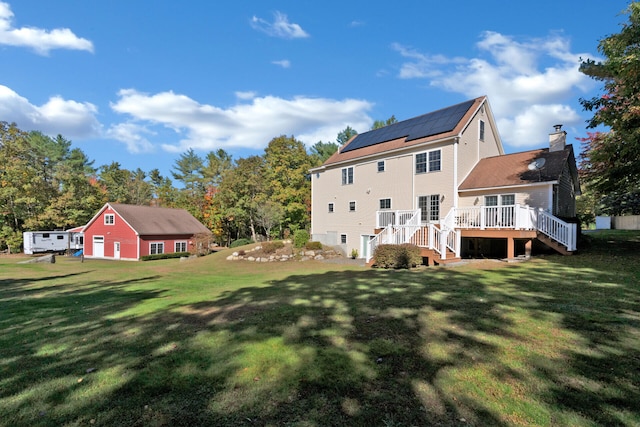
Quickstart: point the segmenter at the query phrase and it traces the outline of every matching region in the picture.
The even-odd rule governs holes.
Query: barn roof
[[[187,211],[183,209],[167,208],[112,203],[107,204],[140,235],[174,235],[185,234],[212,233],[208,229]]]

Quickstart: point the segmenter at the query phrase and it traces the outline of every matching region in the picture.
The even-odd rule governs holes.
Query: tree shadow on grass
[[[529,275],[514,277],[509,269],[504,272],[517,292],[527,292],[536,296],[531,299],[529,309],[532,315],[557,317],[562,328],[573,333],[573,340],[579,344],[565,352],[566,361],[563,371],[541,362],[534,367],[540,377],[550,384],[546,398],[548,404],[574,416],[575,420],[583,420],[600,425],[640,425],[640,300],[640,299],[640,239],[597,239],[591,242],[587,256],[562,257],[558,256],[549,257],[539,268],[532,268]]]
[[[573,258],[550,258],[546,262],[488,272],[465,269],[429,269],[417,272],[360,270],[291,275],[282,279],[230,291],[190,304],[174,304],[146,315],[119,316],[140,303],[165,297],[163,290],[137,291],[122,283],[103,281],[88,284],[84,289],[60,284],[49,298],[12,299],[9,314],[2,313],[0,403],[0,416],[14,425],[202,425],[384,425],[407,426],[413,425],[630,424],[637,419],[638,383],[638,286],[627,278]]]

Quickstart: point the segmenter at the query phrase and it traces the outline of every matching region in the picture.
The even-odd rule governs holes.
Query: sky
[[[125,169],[158,170],[169,178],[179,156],[192,148],[200,156],[222,148],[236,158],[263,153],[270,140],[281,135],[293,136],[310,147],[318,141],[331,142],[347,125],[362,133],[370,129],[374,120],[407,119],[487,94],[506,153],[545,147],[555,124],[563,124],[570,142],[587,135],[586,121],[593,113],[583,111],[578,99],[600,95],[603,85],[577,71],[582,58],[599,59],[598,41],[621,30],[629,0],[540,0],[533,2],[503,0],[465,1],[379,1],[272,1],[248,0],[229,2],[202,0],[170,1],[0,0],[0,121],[15,122],[21,130],[37,130],[51,136],[62,135],[94,161],[94,167],[117,162]]]

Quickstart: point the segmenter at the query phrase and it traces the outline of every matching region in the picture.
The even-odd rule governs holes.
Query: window
[[[440,171],[441,169],[441,151],[439,150],[435,150],[437,151],[433,151],[429,152],[429,171],[431,172],[436,171]]]
[[[352,212],[356,211],[356,202],[354,201],[350,201],[349,204],[349,211]]]
[[[187,252],[187,242],[175,242],[175,252]]]
[[[507,195],[502,195],[501,198],[501,205],[505,206],[508,205],[515,205],[515,195],[513,194],[509,194]]]
[[[115,221],[115,215],[113,214],[105,214],[104,217],[104,224],[107,225],[114,225]]]
[[[343,168],[342,171],[342,185],[354,184],[353,183],[353,167],[349,167],[347,168]]]
[[[415,169],[416,167],[416,173],[426,173],[427,171],[426,153],[418,153],[420,154],[416,154],[416,164]]]
[[[50,236],[50,234],[48,233],[43,233],[42,237],[45,238],[49,238]]]
[[[158,242],[160,243],[150,243],[150,254],[152,255],[156,254],[160,254],[164,253],[164,243],[162,242]]]
[[[391,199],[389,198],[385,198],[387,199],[381,199],[379,200],[380,204],[380,208],[381,210],[386,209],[391,209]]]
[[[439,220],[440,200],[440,195],[430,195],[428,196],[420,196],[418,199],[418,206],[421,211],[421,221],[426,223],[427,222],[433,222]]]
[[[333,213],[334,211],[334,203],[329,203],[328,206],[328,211],[329,213]]]
[[[506,194],[498,196],[496,195],[485,196],[485,206],[506,206],[515,205],[515,194]]]
[[[493,195],[491,196],[485,196],[485,206],[497,206],[498,204],[498,196]]]
[[[485,122],[482,120],[480,120],[479,123],[479,139],[480,141],[484,141],[485,139]]]
[[[416,154],[415,159],[415,174],[439,171],[441,170],[441,150],[433,150],[433,151],[421,153]]]
[[[64,236],[62,235],[58,235],[56,236],[57,240],[64,240]]]
[[[346,234],[342,234],[340,235],[341,243],[342,244],[346,244],[347,242],[347,236]]]
[[[385,170],[385,162],[384,160],[382,161],[378,161],[377,164],[377,171],[380,172],[384,172]]]

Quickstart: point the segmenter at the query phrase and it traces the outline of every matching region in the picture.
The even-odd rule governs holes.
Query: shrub
[[[294,234],[294,245],[296,248],[300,248],[304,247],[307,242],[308,242],[310,238],[309,233],[305,230],[296,230]]]
[[[147,255],[141,257],[142,262],[143,261],[148,261],[152,260],[169,259],[175,258],[188,257],[192,255],[192,254],[188,252],[175,252],[173,253],[166,253]]]
[[[254,243],[253,240],[244,238],[242,238],[232,242],[229,246],[230,248],[234,248],[239,246],[243,246],[249,244]]]
[[[305,243],[304,247],[308,250],[322,250],[323,248],[322,244],[321,242],[313,241],[309,241]]]
[[[422,258],[420,254],[420,249],[416,245],[408,244],[404,244],[402,245],[381,245],[377,246],[374,252],[375,266],[382,268],[410,268],[422,263]]]
[[[268,242],[264,242],[262,245],[262,250],[263,252],[268,254],[276,252],[277,249],[280,249],[284,247],[284,243],[281,241],[272,241]]]

